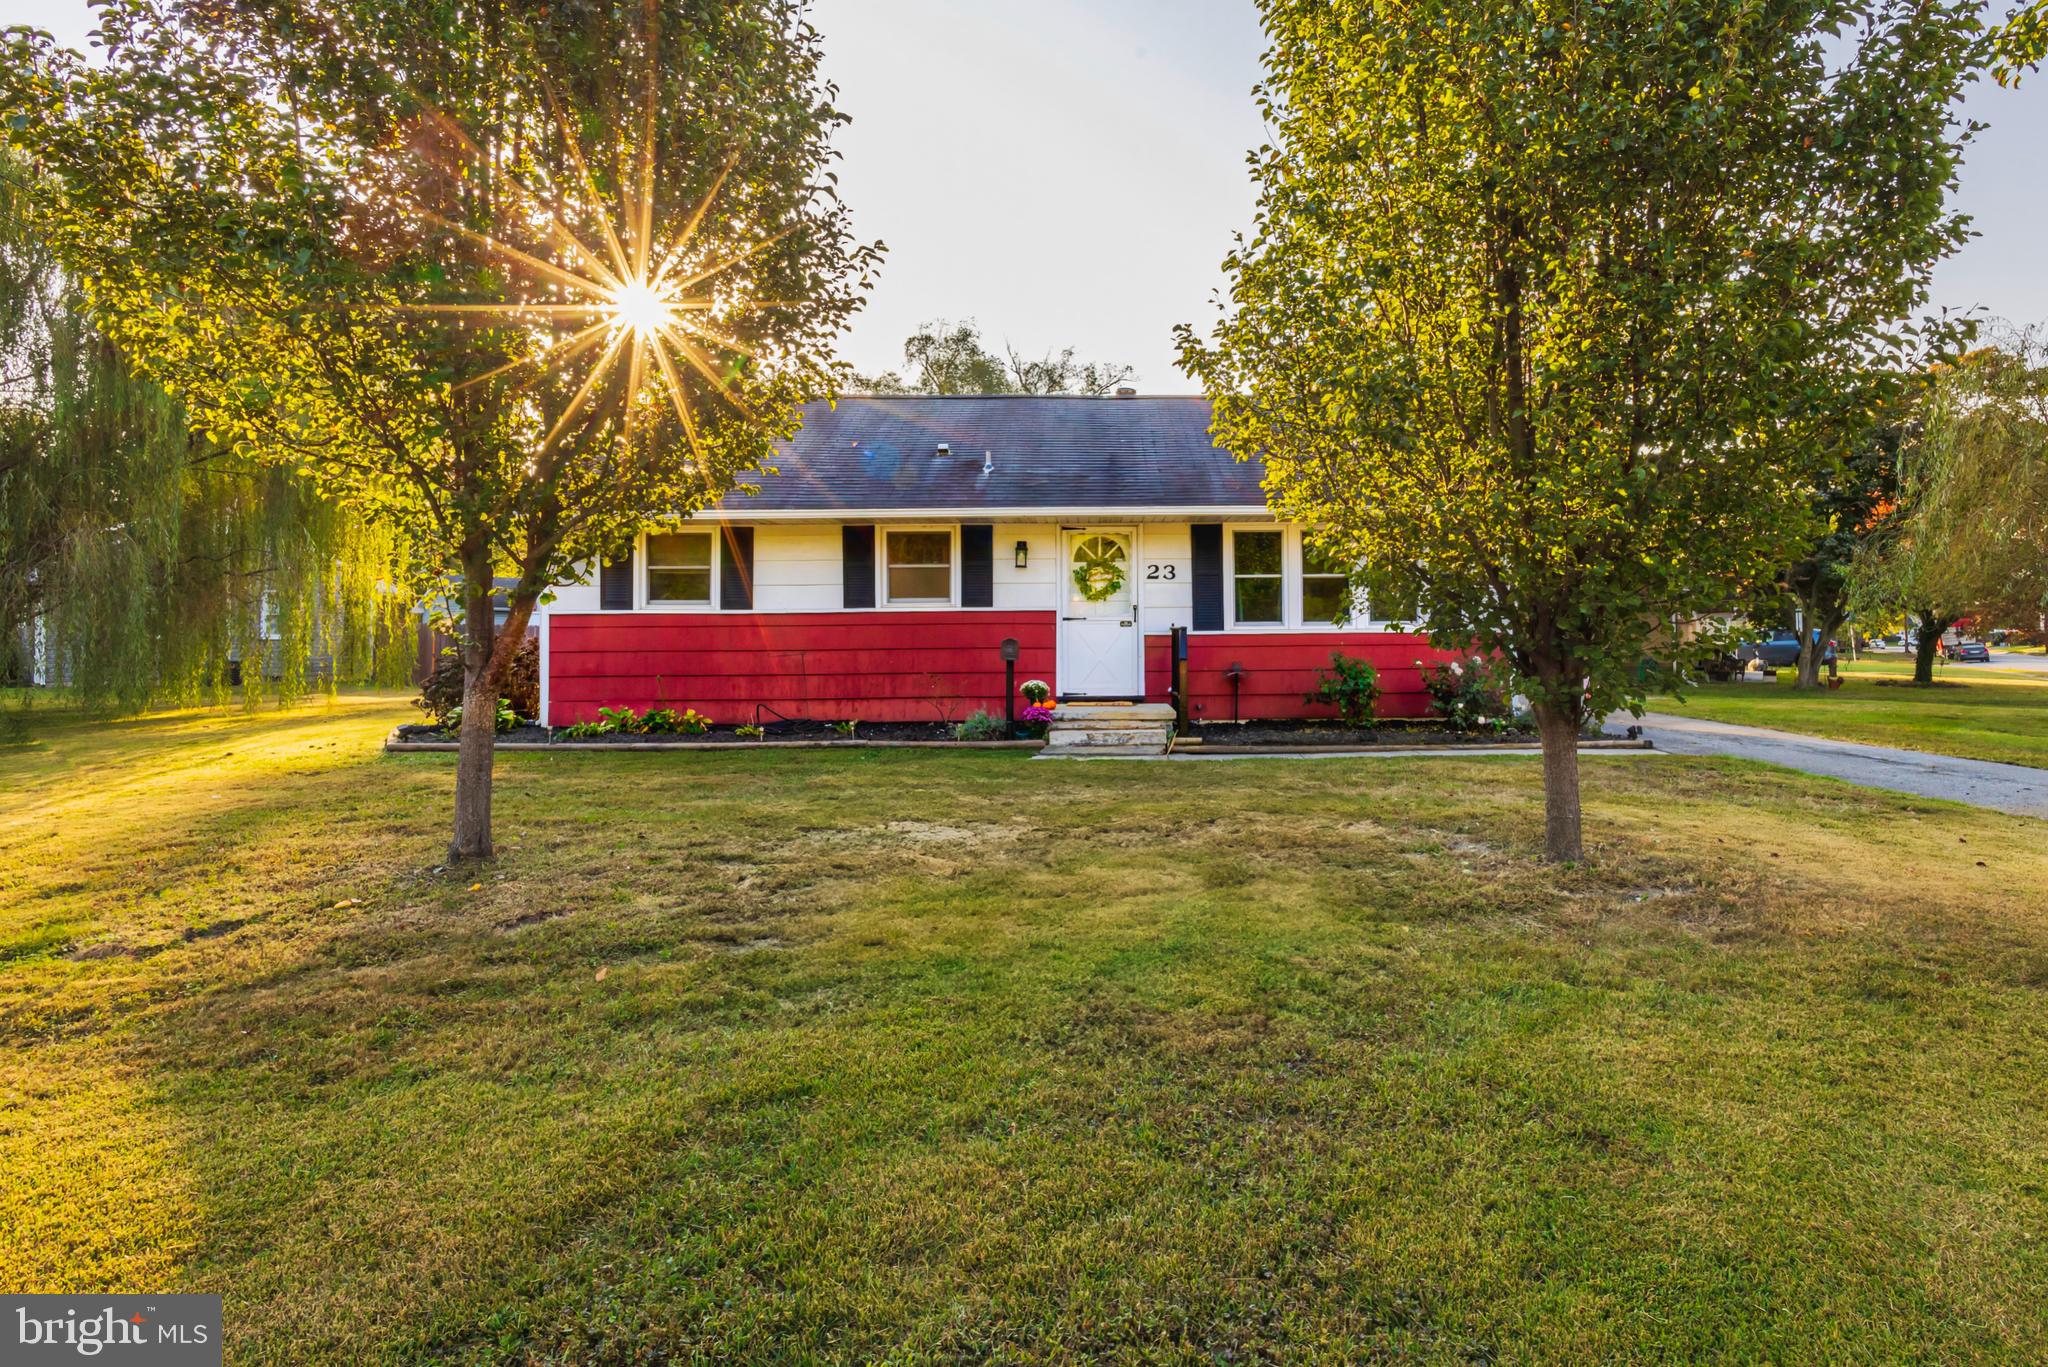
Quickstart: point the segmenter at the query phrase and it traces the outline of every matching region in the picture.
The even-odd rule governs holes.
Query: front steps
[[[1157,756],[1167,753],[1173,737],[1175,717],[1173,707],[1161,704],[1087,704],[1061,703],[1054,708],[1041,757]]]

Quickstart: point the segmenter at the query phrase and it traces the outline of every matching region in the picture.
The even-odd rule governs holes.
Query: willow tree
[[[1260,102],[1276,140],[1251,158],[1259,193],[1257,228],[1226,261],[1229,300],[1210,340],[1182,329],[1183,363],[1211,392],[1220,441],[1267,464],[1269,502],[1400,599],[1417,601],[1439,643],[1499,652],[1523,678],[1543,736],[1547,852],[1571,860],[1582,851],[1576,736],[1611,706],[1641,703],[1645,647],[1670,620],[1717,609],[1797,554],[1817,437],[1875,409],[1899,323],[1923,303],[1929,270],[1965,233],[1945,204],[1966,134],[1951,110],[1985,53],[1975,0],[1606,0],[1384,4],[1374,0],[1261,0],[1270,45]]]
[[[1910,438],[1900,450],[1898,497],[1853,570],[1859,604],[1879,612],[1903,606],[1918,620],[1920,634],[1916,682],[1932,684],[1933,656],[1942,632],[1963,614],[2036,630],[2048,615],[2048,347],[2037,330],[2000,328],[1988,344],[1930,372],[1919,394]]]
[[[290,699],[307,689],[316,666],[326,682],[401,678],[412,655],[389,537],[314,495],[291,471],[241,462],[192,432],[181,407],[156,385],[139,377],[85,315],[78,292],[67,285],[38,229],[33,203],[39,187],[26,168],[0,154],[0,657],[0,672],[29,676],[41,665],[90,706],[135,709],[157,702],[221,701],[238,663],[243,700]]]
[[[542,595],[655,517],[687,514],[718,498],[797,424],[800,404],[831,389],[830,349],[879,250],[855,245],[829,173],[835,112],[802,0],[649,0],[640,5],[444,0],[107,0],[100,11],[106,61],[95,68],[42,44],[16,40],[12,133],[66,189],[66,211],[52,226],[59,251],[121,347],[235,452],[299,471],[324,491],[401,531],[461,601],[465,689],[451,856],[490,854],[493,721],[501,678]],[[508,610],[494,623],[494,582]]]

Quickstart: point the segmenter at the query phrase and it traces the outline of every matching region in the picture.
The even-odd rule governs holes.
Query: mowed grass
[[[1982,760],[2048,767],[2048,674],[1957,664],[1937,666],[1935,688],[1911,687],[1912,661],[1901,654],[1841,663],[1842,688],[1805,693],[1794,688],[1794,672],[1783,669],[1774,683],[1705,684],[1680,699],[1652,698],[1651,710]]]
[[[1730,763],[1656,757],[1587,761],[1592,860],[1568,871],[1538,864],[1537,767],[1519,758],[1162,764],[1041,762],[1005,752],[505,756],[499,770],[500,859],[483,873],[438,868],[453,777],[449,757],[378,754],[401,703],[362,698],[265,716],[175,714],[97,727],[41,714],[36,743],[0,754],[0,1285],[16,1290],[173,1289],[223,1293],[231,1362],[2004,1361],[2048,1358],[2048,863],[2041,824]]]

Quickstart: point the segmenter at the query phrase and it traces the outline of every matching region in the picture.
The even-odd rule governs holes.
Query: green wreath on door
[[[1075,549],[1072,576],[1076,589],[1085,600],[1094,603],[1106,602],[1116,596],[1124,587],[1127,552],[1121,541],[1115,537],[1096,536],[1079,543]]]

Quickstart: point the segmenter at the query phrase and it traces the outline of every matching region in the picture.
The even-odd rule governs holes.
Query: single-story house
[[[953,721],[979,708],[1001,715],[1005,699],[1004,641],[1017,642],[1016,680],[1044,679],[1061,699],[1169,701],[1173,630],[1188,629],[1189,709],[1197,721],[1330,715],[1306,699],[1334,652],[1368,660],[1379,670],[1384,716],[1418,716],[1428,709],[1417,660],[1440,658],[1421,636],[1354,600],[1347,577],[1266,510],[1258,464],[1238,462],[1211,440],[1209,403],[1201,397],[858,396],[815,406],[754,491],[730,495],[717,509],[644,532],[626,558],[594,568],[587,582],[561,589],[540,616],[543,722],[557,726],[592,719],[600,706],[693,708],[720,724],[774,720]]]

